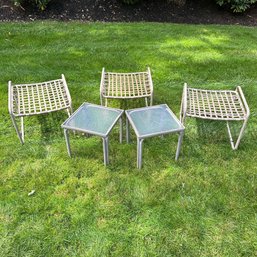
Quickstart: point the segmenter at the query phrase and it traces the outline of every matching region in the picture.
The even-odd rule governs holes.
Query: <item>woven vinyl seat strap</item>
[[[128,97],[143,96],[149,94],[150,89],[149,84],[149,79],[146,73],[134,74],[122,74],[106,73],[105,75],[105,79],[104,83],[105,87],[105,95],[108,96],[121,96]]]
[[[228,119],[233,120],[244,119],[246,115],[246,111],[244,106],[237,91],[225,90],[202,90],[191,88],[187,88],[187,104],[188,102],[187,114],[191,116],[198,117],[214,119]]]
[[[226,121],[227,129],[230,141],[231,149],[236,150],[239,145],[245,129],[250,113],[250,111],[242,90],[240,86],[237,87],[235,91],[229,90],[205,90],[192,88],[188,88],[185,82],[184,86],[181,104],[180,117],[181,122],[185,124],[187,116],[191,117],[214,120],[221,120]],[[241,127],[237,137],[233,139],[233,137],[230,125],[230,121],[241,121]]]
[[[114,97],[127,98],[151,96],[153,89],[150,71],[149,67],[147,72],[122,73],[105,72],[103,67],[102,76],[100,90],[102,95],[106,97]]]
[[[32,84],[28,84],[14,85],[10,87],[11,93],[10,103],[9,103],[12,113],[17,116],[23,116],[32,115],[51,112],[67,108],[71,105],[70,96],[65,81],[61,79],[62,80],[55,80],[47,82]]]

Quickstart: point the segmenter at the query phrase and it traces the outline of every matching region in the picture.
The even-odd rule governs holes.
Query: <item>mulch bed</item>
[[[227,9],[222,8],[215,4],[214,0],[188,0],[185,6],[181,7],[163,0],[149,0],[143,1],[138,4],[133,6],[129,6],[122,4],[120,0],[52,0],[49,4],[48,8],[43,12],[32,9],[27,6],[20,7],[14,6],[12,0],[1,0],[0,7],[0,21],[29,21],[50,19],[51,20],[64,20],[62,21],[78,20],[86,22],[96,21],[111,22],[136,22],[140,21],[159,22],[181,23],[196,24],[237,24],[249,26],[257,26],[257,4],[252,8],[243,14],[233,14]]]

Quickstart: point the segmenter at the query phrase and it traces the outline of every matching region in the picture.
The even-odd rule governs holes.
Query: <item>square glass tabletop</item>
[[[137,137],[142,138],[169,133],[183,131],[184,127],[175,115],[166,104],[161,104],[163,105],[158,105],[154,106],[128,110],[126,112],[127,117],[136,133]]]
[[[123,113],[123,110],[111,108],[106,107],[88,103],[84,103],[62,124],[62,128],[74,130],[96,135],[103,137],[106,137]]]

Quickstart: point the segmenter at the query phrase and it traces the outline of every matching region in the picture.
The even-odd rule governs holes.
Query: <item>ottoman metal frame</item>
[[[60,79],[45,82],[29,84],[13,84],[9,80],[8,87],[8,108],[11,119],[17,134],[21,143],[24,144],[24,117],[27,116],[38,115],[66,109],[69,116],[70,116],[72,112],[72,103],[71,98],[65,78],[63,74],[62,74]],[[17,122],[15,118],[20,118],[20,128],[19,130]]]
[[[250,113],[249,108],[242,90],[240,86],[236,86],[236,90],[208,90],[192,88],[188,87],[185,82],[184,86],[182,98],[180,115],[180,119],[183,124],[185,123],[186,117],[192,117],[211,120],[215,120],[226,121],[228,133],[230,139],[230,143],[233,150],[236,150],[238,147],[247,123]],[[239,121],[243,122],[243,123],[238,136],[234,143],[229,123],[232,121]]]
[[[151,106],[153,102],[153,84],[150,69],[148,66],[147,71],[143,72],[126,73],[122,73],[106,72],[104,67],[102,70],[102,73],[100,87],[100,96],[101,104],[107,106],[108,102],[108,99],[128,99],[145,98],[146,106],[150,105]],[[148,98],[150,98],[150,102],[148,105]]]

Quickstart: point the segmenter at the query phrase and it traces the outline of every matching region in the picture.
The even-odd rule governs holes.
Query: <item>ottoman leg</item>
[[[123,131],[123,126],[122,115],[120,118],[120,143],[122,143]]]
[[[22,130],[22,125],[21,126],[21,133],[18,128],[17,123],[14,116],[11,114],[10,114],[15,130],[18,136],[21,143],[22,144],[24,144],[24,126],[23,129],[23,133]],[[22,122],[21,120],[21,125],[22,123]]]

